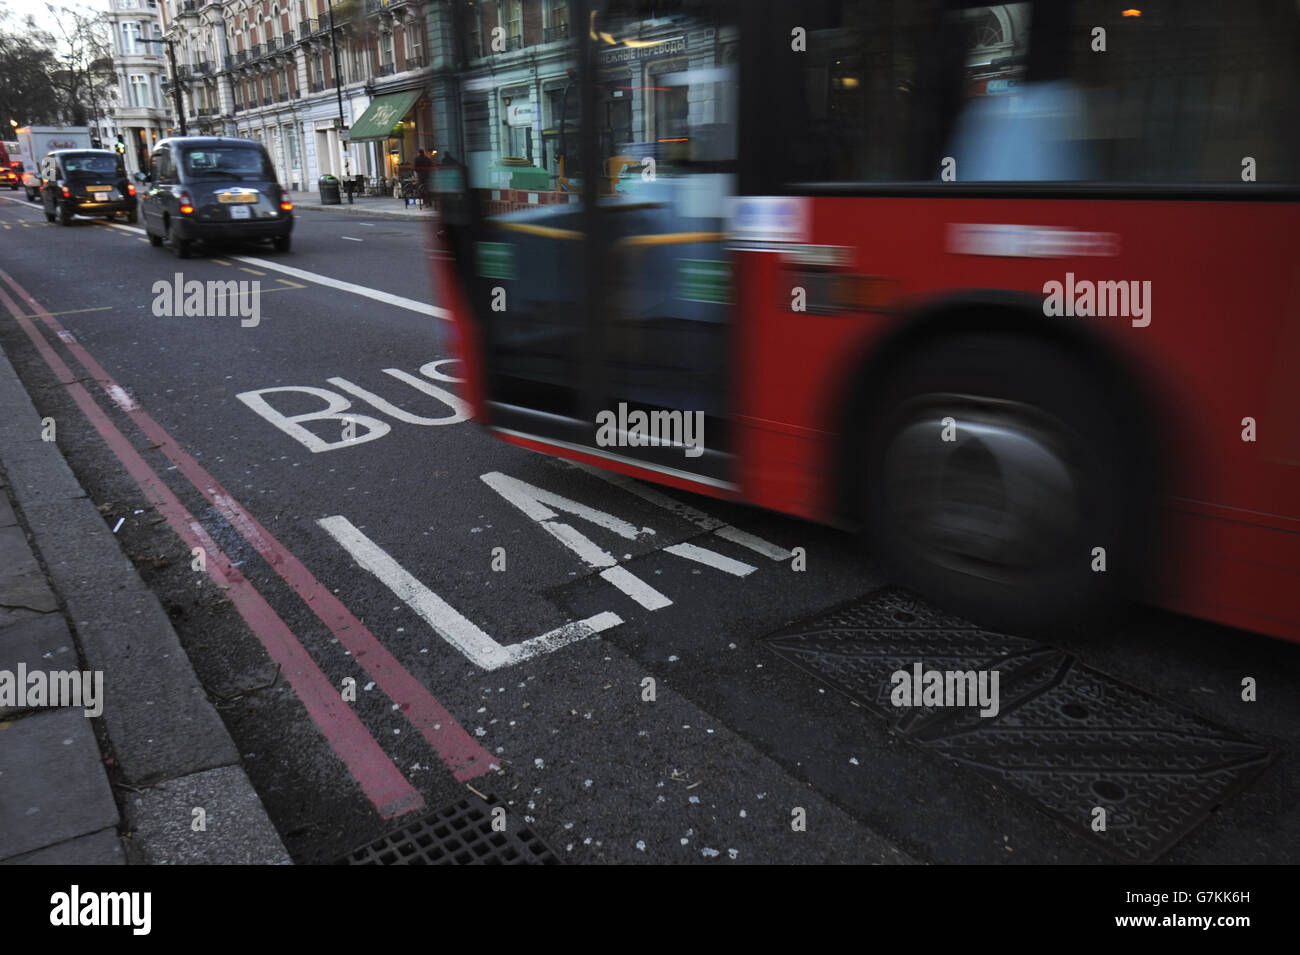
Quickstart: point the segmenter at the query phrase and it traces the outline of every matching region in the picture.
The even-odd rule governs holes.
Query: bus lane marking
[[[549,653],[623,623],[622,619],[612,612],[605,612],[567,624],[517,644],[501,645],[406,570],[394,559],[343,516],[335,515],[316,522],[339,543],[359,566],[377,578],[449,644],[477,666],[488,671],[514,665],[542,654]]]
[[[580,462],[566,462],[574,467],[601,479],[676,515],[705,531],[711,531],[720,537],[775,561],[781,562],[792,558],[794,553],[717,519],[694,507],[672,498],[651,486],[627,475],[594,467]]]
[[[557,514],[552,508],[580,517],[627,540],[631,540],[655,534],[653,528],[640,528],[620,518],[498,472],[480,475],[481,480],[578,556],[589,567],[600,570],[600,576],[644,608],[652,611],[673,605],[671,599],[622,566],[614,556],[572,526],[556,520]],[[707,566],[736,577],[745,577],[757,570],[754,566],[692,543],[678,543],[658,548],[664,553]],[[681,516],[693,516],[692,522],[713,530],[728,526],[704,513],[651,490],[648,498]],[[738,537],[769,557],[785,551],[759,538],[739,531]]]
[[[1,288],[0,298],[59,380],[67,383],[68,393],[137,485],[188,548],[200,547],[207,555],[207,571],[230,600],[272,660],[278,664],[301,704],[382,818],[392,818],[421,807],[425,801],[394,764],[279,615],[243,575],[227,555],[99,405],[26,314]],[[57,334],[63,331],[29,294],[1,271],[0,276]]]
[[[493,764],[490,756],[424,685],[405,669],[387,648],[333,593],[323,586],[299,558],[262,525],[143,408],[136,404],[127,414],[187,481],[226,518],[299,598],[400,709],[405,717],[431,746],[459,782],[487,773]],[[106,391],[119,385],[81,344],[64,344],[81,366]],[[2,270],[0,280],[8,284],[55,335],[63,329],[59,322],[43,310],[37,301]],[[21,325],[26,320],[15,308],[11,308]],[[40,336],[33,326],[28,335]],[[70,372],[59,380],[73,380]],[[128,443],[123,451],[135,450]],[[116,437],[125,442],[119,430]]]

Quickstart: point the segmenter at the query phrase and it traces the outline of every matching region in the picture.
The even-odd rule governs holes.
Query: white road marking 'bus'
[[[486,670],[493,670],[512,665],[594,635],[622,623],[622,619],[612,612],[604,612],[560,627],[517,644],[501,645],[412,575],[343,516],[337,515],[318,520],[318,524],[334,538],[361,567],[375,576],[443,638],[476,665]]]

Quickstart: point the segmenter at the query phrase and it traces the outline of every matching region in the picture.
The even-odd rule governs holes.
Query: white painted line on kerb
[[[734,576],[743,577],[755,571],[756,567],[689,543],[682,543],[663,548],[666,553],[712,567]]]
[[[321,519],[317,522],[350,554],[357,564],[375,576],[443,638],[476,665],[486,670],[493,670],[512,665],[594,635],[624,622],[615,613],[606,612],[570,623],[515,645],[503,646],[453,608],[406,570],[344,517],[337,515]]]
[[[368,287],[347,282],[317,273],[254,257],[232,256],[230,258],[261,268],[279,272],[301,280],[336,289],[443,320],[450,320],[451,316],[447,310],[408,298]],[[134,233],[144,234],[143,228],[123,225],[118,223],[103,223],[108,227]]]
[[[361,242],[365,241],[363,239],[344,235],[339,237],[343,239],[351,241]]]

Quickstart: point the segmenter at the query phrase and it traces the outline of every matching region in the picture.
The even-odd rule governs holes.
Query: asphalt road
[[[772,649],[764,638],[886,587],[849,534],[674,491],[661,497],[498,442],[461,414],[451,332],[427,273],[424,224],[301,210],[289,255],[265,247],[213,250],[184,261],[148,245],[140,228],[78,220],[69,228],[46,224],[38,206],[0,196],[0,264],[122,388],[95,397],[289,629],[335,689],[354,678],[359,723],[423,801],[423,809],[400,815],[384,807],[269,657],[254,629],[193,558],[70,400],[14,319],[0,317],[0,339],[42,414],[58,421],[60,447],[112,530],[161,599],[243,755],[246,769],[295,861],[329,862],[417,815],[456,801],[469,786],[502,799],[515,825],[527,825],[568,862],[1110,862],[1121,858],[1088,828],[1034,801],[1031,765],[1008,787],[975,762],[918,737]],[[1163,862],[1278,863],[1300,859],[1295,757],[1300,745],[1300,670],[1294,645],[1145,609],[1114,630],[1044,636],[1058,656],[1155,700],[1107,729],[1127,739],[1142,732],[1166,704],[1267,753],[1239,784],[1224,783],[1232,762],[1202,766],[1191,787],[1213,792],[1203,819],[1153,855]],[[176,279],[260,282],[258,318],[155,315],[156,282]],[[556,538],[554,519],[574,527],[671,603],[652,611],[629,598]],[[360,418],[350,442],[338,416],[301,423],[315,440],[256,408],[260,400],[283,416],[345,408]],[[1181,761],[1163,754],[1137,775],[1157,796]],[[703,514],[770,543],[770,556],[715,531]],[[226,491],[213,497],[188,479],[176,455],[189,458]],[[142,408],[177,444],[170,456],[129,411]],[[1063,755],[1092,767],[1110,745],[1104,733],[1077,743],[1091,753]],[[665,549],[686,542],[730,559],[709,565]],[[808,555],[804,572],[773,555],[798,547]],[[601,621],[602,631],[568,641],[580,620]],[[1259,679],[1258,702],[1239,699],[1245,676]],[[1203,732],[1186,724],[1171,753]],[[422,693],[393,693],[412,677]],[[335,596],[343,612],[321,610]]]

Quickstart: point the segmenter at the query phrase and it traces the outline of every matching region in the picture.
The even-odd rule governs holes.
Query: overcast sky
[[[16,18],[21,18],[30,13],[37,21],[41,28],[58,36],[57,21],[57,14],[51,14],[46,8],[44,0],[0,0],[0,4]],[[61,0],[54,4],[56,11],[60,8],[66,8],[90,15],[108,10],[108,0]]]

